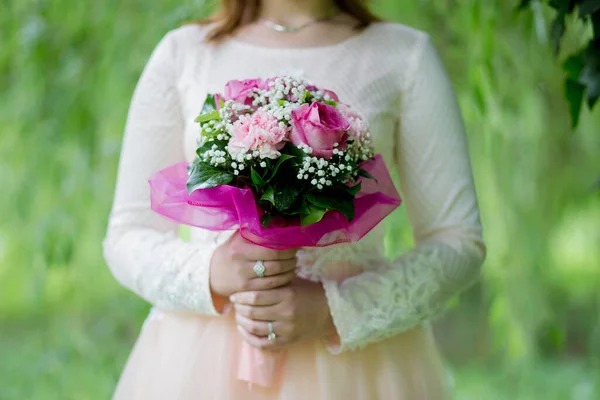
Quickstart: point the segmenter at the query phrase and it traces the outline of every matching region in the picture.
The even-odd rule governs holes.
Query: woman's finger
[[[291,259],[274,261],[262,261],[265,268],[264,275],[265,277],[277,275],[292,271],[295,271],[297,265],[297,261],[296,257]],[[248,269],[251,278],[259,278],[254,271],[254,267],[257,261],[248,261]]]
[[[239,292],[232,295],[230,299],[233,303],[252,306],[265,306],[274,305],[278,304],[283,301],[283,297],[279,290],[255,290],[253,291]]]
[[[284,250],[283,251],[270,249],[260,246],[253,244],[250,242],[246,242],[241,246],[240,250],[242,250],[245,259],[251,261],[261,260],[264,261],[280,261],[294,259],[296,256],[296,249]]]
[[[253,334],[246,331],[242,326],[238,325],[237,328],[240,333],[246,342],[253,347],[264,350],[275,350],[280,348],[288,342],[282,337],[277,337],[273,340],[269,340],[265,337],[261,337]]]
[[[236,315],[236,323],[243,328],[247,332],[262,338],[266,338],[269,334],[268,321],[257,321],[249,319],[241,315]],[[284,329],[280,322],[274,321],[276,322],[272,322],[273,330],[276,335],[281,335]]]
[[[286,273],[273,276],[267,277],[258,278],[247,281],[245,286],[244,291],[252,291],[269,290],[276,289],[280,287],[284,286],[291,282],[296,276],[295,271],[291,271]]]
[[[241,315],[249,319],[259,321],[271,321],[282,320],[284,319],[279,310],[278,305],[262,306],[252,306],[244,304],[240,304],[234,303],[234,308],[237,315]]]

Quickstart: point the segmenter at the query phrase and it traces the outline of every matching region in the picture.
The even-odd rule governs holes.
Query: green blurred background
[[[153,47],[165,32],[185,20],[206,15],[205,2],[193,0],[129,1],[2,0],[0,4],[0,325],[0,399],[108,399],[149,307],[117,284],[108,271],[100,252],[111,201],[124,122],[133,87]],[[382,0],[375,5],[379,14],[431,32],[455,83],[468,129],[474,170],[489,251],[480,283],[451,304],[450,311],[434,323],[455,386],[457,399],[600,399],[600,200],[591,187],[600,170],[600,112],[584,112],[577,132],[571,132],[567,105],[562,94],[562,73],[547,44],[549,13],[542,7],[517,15],[512,1],[444,0]],[[411,244],[405,216],[401,210],[386,240],[391,255],[408,249]],[[589,32],[575,23],[564,43],[565,53],[575,51]]]

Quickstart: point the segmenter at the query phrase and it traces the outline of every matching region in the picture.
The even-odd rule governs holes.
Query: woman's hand
[[[324,338],[336,333],[324,290],[320,283],[295,278],[290,285],[276,289],[261,291],[249,291],[237,293],[231,297],[236,314],[236,321],[240,332],[249,344],[259,349],[275,349],[294,343],[307,340]],[[269,333],[268,322],[272,322],[273,331],[276,335],[276,339],[271,341],[266,338]]]
[[[210,267],[210,285],[213,295],[227,297],[236,292],[273,289],[286,285],[295,277],[296,259],[296,249],[282,251],[272,250],[254,244],[245,240],[237,231],[229,240],[215,250]],[[258,277],[253,268],[258,260],[263,262],[265,269],[264,277]]]

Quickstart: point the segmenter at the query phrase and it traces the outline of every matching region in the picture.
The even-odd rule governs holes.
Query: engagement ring
[[[263,262],[259,260],[259,261],[256,262],[253,268],[253,269],[257,276],[261,278],[265,276],[265,272],[266,270],[265,266]]]
[[[273,326],[272,322],[268,322],[268,327],[269,333],[267,337],[268,340],[271,341],[275,340],[276,339],[276,335],[273,330]]]

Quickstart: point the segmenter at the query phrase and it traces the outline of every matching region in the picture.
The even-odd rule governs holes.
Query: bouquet
[[[359,240],[400,204],[401,200],[380,155],[375,154],[368,125],[358,112],[340,100],[333,91],[320,89],[298,78],[282,76],[265,79],[233,80],[227,83],[222,94],[208,94],[196,122],[200,125],[200,136],[195,158],[192,164],[179,163],[158,172],[150,179],[152,210],[181,223],[212,230],[238,229],[244,238],[256,244],[276,249],[322,246]],[[237,377],[267,386],[273,382],[279,362],[266,353],[245,346]]]

